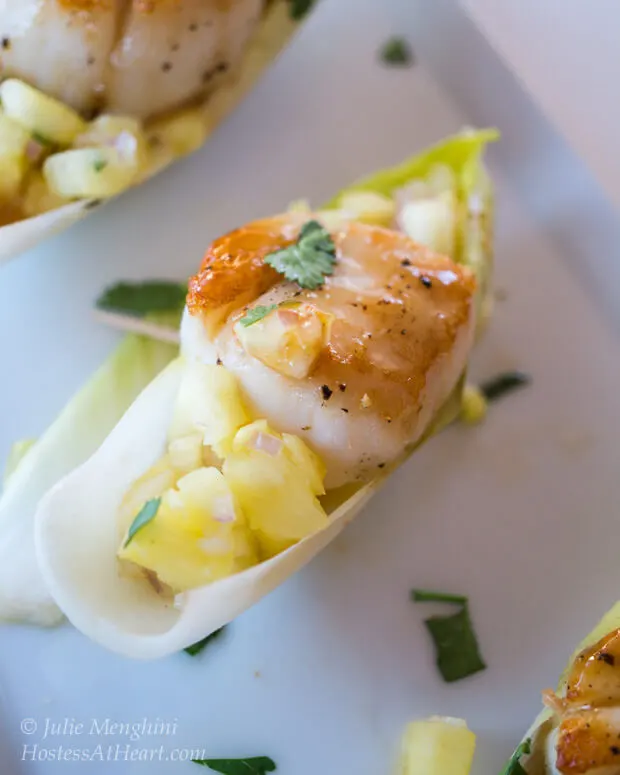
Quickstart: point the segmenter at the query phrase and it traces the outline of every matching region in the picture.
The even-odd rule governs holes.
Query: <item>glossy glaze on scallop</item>
[[[332,488],[354,480],[367,480],[400,456],[406,448],[418,441],[457,383],[466,366],[474,330],[473,298],[476,284],[471,272],[413,242],[402,233],[350,221],[330,232],[336,247],[336,269],[319,290],[306,290],[286,281],[262,260],[266,255],[294,242],[307,215],[291,214],[254,223],[216,240],[208,250],[199,273],[189,282],[188,309],[182,327],[183,352],[209,363],[221,362],[238,377],[256,415],[269,418],[279,430],[301,435],[324,459],[328,472],[325,486]],[[324,343],[310,367],[299,372],[267,365],[270,361],[252,356],[240,339],[238,322],[248,307],[284,302],[288,305],[272,313],[286,319],[297,313],[300,325],[314,311],[329,320]],[[292,325],[283,318],[281,325]]]
[[[620,771],[620,630],[615,630],[590,647],[581,652],[574,660],[567,678],[566,695],[560,698],[550,692],[546,692],[546,702],[557,715],[559,723],[554,739],[555,770],[563,775],[618,775]]]
[[[144,119],[170,110],[212,90],[239,61],[243,49],[262,13],[265,0],[0,0],[0,59],[3,77],[18,77],[69,104],[86,115],[98,109],[113,113],[128,114]]]

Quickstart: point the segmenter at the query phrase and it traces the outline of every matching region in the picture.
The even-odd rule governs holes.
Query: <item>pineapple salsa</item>
[[[319,457],[297,436],[277,432],[263,419],[253,418],[245,406],[236,378],[221,365],[213,366],[189,360],[184,366],[184,372],[169,426],[166,452],[125,494],[118,513],[119,530],[123,538],[117,557],[145,569],[173,593],[185,591],[233,574],[271,557],[327,525],[328,518],[318,498],[326,492],[323,485],[325,468]]]

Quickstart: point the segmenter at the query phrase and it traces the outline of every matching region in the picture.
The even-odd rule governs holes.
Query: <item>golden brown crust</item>
[[[584,775],[590,771],[614,765],[620,766],[620,738],[616,729],[608,723],[607,719],[597,717],[594,712],[583,716],[570,717],[564,721],[560,729],[556,746],[557,755],[556,762],[557,769],[564,775]]]
[[[306,382],[314,383],[317,389],[337,394],[333,398],[345,413],[357,411],[362,401],[369,402],[388,424],[393,417],[408,418],[406,425],[415,425],[431,371],[451,355],[458,337],[471,326],[475,278],[469,270],[415,243],[403,234],[386,229],[353,222],[332,234],[336,249],[336,269],[319,290],[298,289],[295,301],[309,303],[333,318],[327,343]],[[293,243],[300,226],[299,215],[294,215],[252,223],[216,241],[208,250],[199,273],[190,281],[188,303],[190,314],[200,316],[212,340],[231,315],[238,317],[272,287],[283,283],[283,278],[263,262],[265,255]]]
[[[579,775],[609,767],[613,768],[612,772],[620,772],[620,630],[616,629],[602,638],[596,643],[580,652],[574,660],[568,675],[565,696],[550,702],[548,697],[546,702],[560,718],[556,747],[556,768],[565,775]]]

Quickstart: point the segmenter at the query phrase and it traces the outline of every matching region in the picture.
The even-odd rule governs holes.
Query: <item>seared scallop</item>
[[[413,242],[401,233],[356,222],[343,222],[330,231],[335,248],[335,268],[319,288],[306,289],[286,280],[264,260],[268,255],[294,243],[308,215],[296,213],[252,223],[215,241],[208,250],[199,273],[190,281],[188,303],[181,334],[183,353],[209,364],[221,363],[237,377],[255,415],[268,418],[278,430],[301,436],[322,458],[327,466],[326,487],[330,489],[350,482],[370,479],[419,441],[457,384],[465,368],[473,338],[475,281],[469,270]],[[264,315],[259,321],[247,326],[247,316],[258,308]]]
[[[0,58],[3,76],[20,78],[67,103],[85,115],[99,108],[111,113],[129,114],[143,119],[166,112],[209,92],[227,72],[238,64],[244,48],[262,13],[265,0],[0,0]]]

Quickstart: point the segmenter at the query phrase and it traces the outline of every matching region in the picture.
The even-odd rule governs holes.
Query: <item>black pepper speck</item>
[[[401,266],[403,266],[407,267],[412,265],[412,263],[409,259],[405,259],[401,262]]]
[[[611,753],[615,756],[616,756],[620,755],[620,747],[616,746],[611,746],[610,749]]]
[[[161,66],[161,70],[164,72],[169,72],[172,68],[172,63],[168,61],[164,62],[163,62]]]
[[[615,662],[615,656],[606,652],[600,652],[597,657],[597,660],[604,662],[610,666],[614,666]]]
[[[1,43],[2,49],[7,50],[9,50],[11,46],[11,41],[9,37],[2,37],[1,39]]]
[[[429,288],[433,287],[432,286],[432,282],[430,278],[424,275],[420,277],[420,281],[424,287]]]
[[[338,385],[339,389],[341,392],[345,392],[347,385],[346,387],[346,383],[339,383]]]
[[[198,24],[196,23],[191,23],[188,28],[191,32],[197,31],[198,27]]]
[[[346,408],[341,408],[341,411],[345,413],[349,413],[349,410]]]
[[[321,391],[323,398],[325,401],[329,400],[333,393],[333,391],[326,385],[322,385],[321,387]]]
[[[220,366],[223,365],[221,358],[217,357],[216,361],[216,365]]]

